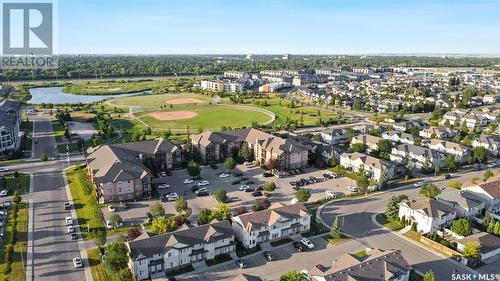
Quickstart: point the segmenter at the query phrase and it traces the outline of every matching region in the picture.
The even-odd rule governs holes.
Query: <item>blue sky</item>
[[[58,53],[149,54],[193,54],[208,53],[227,54],[231,53],[278,54],[282,53],[303,54],[401,53],[455,53],[500,54],[500,1],[490,0],[463,1],[459,0],[395,0],[391,1],[373,0],[163,0],[58,0]]]

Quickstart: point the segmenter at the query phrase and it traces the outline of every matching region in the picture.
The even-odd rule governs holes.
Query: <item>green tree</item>
[[[342,235],[342,231],[338,221],[338,217],[336,217],[332,224],[330,234],[331,238],[336,239],[337,239],[341,238]]]
[[[359,152],[360,153],[365,152],[367,148],[366,144],[362,143],[356,143],[351,145],[351,151],[355,152]]]
[[[288,272],[280,276],[280,281],[304,281],[304,278],[302,274],[295,271],[288,271]]]
[[[98,229],[96,232],[94,240],[96,245],[99,247],[101,247],[105,245],[107,241],[106,235],[106,231],[103,229]]]
[[[187,170],[188,174],[192,177],[198,177],[200,175],[201,169],[197,163],[195,161],[191,160],[188,164],[187,166]]]
[[[276,184],[273,182],[268,182],[263,185],[263,189],[268,192],[271,192],[275,190],[276,188]]]
[[[429,184],[425,184],[421,187],[419,193],[428,198],[434,198],[441,193],[441,191],[436,185],[428,183]]]
[[[484,162],[487,160],[488,156],[488,152],[485,147],[479,146],[477,146],[473,148],[473,152],[474,158],[478,160],[480,162]]]
[[[48,159],[47,155],[43,152],[43,153],[40,154],[40,160],[43,161],[47,161]]]
[[[454,156],[452,155],[447,155],[445,159],[445,167],[446,167],[448,171],[452,171],[457,169],[457,162]]]
[[[110,217],[109,222],[110,220],[110,222],[114,227],[118,227],[122,222],[122,219],[119,214],[113,213]]]
[[[248,145],[246,143],[244,144],[243,144],[238,153],[238,157],[243,161],[247,161],[251,159],[251,157]]]
[[[225,165],[226,169],[231,170],[235,168],[237,163],[236,162],[233,157],[229,156],[224,162],[224,167]]]
[[[494,227],[493,234],[497,235],[498,237],[500,234],[500,222],[498,221],[497,221]]]
[[[220,188],[214,192],[214,196],[217,201],[221,203],[222,203],[226,202],[227,194],[227,193],[224,189]]]
[[[423,278],[423,281],[435,281],[435,276],[432,270],[430,270],[427,272],[426,273]]]
[[[459,219],[452,221],[451,230],[452,231],[457,234],[463,236],[467,236],[472,234],[472,228],[470,220],[466,218],[463,218]]]
[[[175,210],[179,213],[183,211],[188,209],[188,205],[187,201],[184,197],[180,196],[175,202]]]
[[[480,251],[479,246],[472,242],[468,242],[464,245],[463,252],[464,257],[468,258],[469,259],[476,259],[479,257]]]
[[[161,234],[175,230],[176,225],[174,220],[169,218],[170,219],[168,219],[164,217],[155,217],[152,222],[151,225],[151,231],[156,234]]]
[[[199,214],[198,215],[198,225],[202,225],[207,224],[211,221],[210,216],[211,218],[211,210],[207,208],[202,208],[204,209],[201,209]]]
[[[378,141],[377,145],[378,147],[378,151],[381,152],[385,152],[390,153],[392,148],[392,142],[388,140],[384,139]]]
[[[16,191],[13,196],[13,197],[12,201],[16,204],[19,204],[20,203],[22,199],[19,193],[19,192]]]
[[[492,169],[488,169],[487,172],[486,170],[483,176],[483,181],[487,181],[490,178],[494,176],[493,170]]]
[[[161,204],[160,202],[156,202],[152,204],[150,208],[150,212],[153,217],[157,217],[164,216],[165,214],[165,210]]]
[[[435,165],[434,174],[434,176],[437,176],[440,172],[440,167],[437,165]]]
[[[304,188],[300,188],[296,193],[296,199],[300,202],[307,202],[311,195],[309,190]]]
[[[383,169],[385,170],[382,170],[381,175],[379,179],[379,183],[382,188],[384,188],[386,187],[389,180],[389,178],[387,170]]]
[[[389,199],[384,212],[385,215],[388,220],[392,221],[398,218],[399,210],[399,204],[404,200],[408,199],[409,198],[405,195],[392,195]]]
[[[110,244],[106,247],[107,253],[103,263],[104,267],[109,274],[116,274],[121,270],[126,268],[128,264],[128,248],[122,240],[117,241]]]
[[[367,176],[364,174],[362,175],[356,179],[356,183],[358,188],[361,193],[366,193],[367,191],[368,185],[369,187],[369,182]]]
[[[227,220],[229,220],[231,216],[230,210],[228,206],[227,205],[223,203],[218,203],[220,204],[216,208],[211,211],[210,218],[211,220],[216,219],[220,221]]]
[[[462,182],[458,181],[452,181],[448,183],[448,187],[458,189],[460,189],[462,186],[463,185]]]

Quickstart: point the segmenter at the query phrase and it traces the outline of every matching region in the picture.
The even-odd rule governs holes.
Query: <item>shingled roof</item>
[[[307,209],[303,203],[298,203],[290,205],[284,205],[280,203],[275,203],[265,210],[249,213],[243,214],[238,216],[234,218],[233,222],[240,222],[245,230],[248,231],[259,228],[264,225],[269,226],[273,224],[277,221],[282,219],[285,220],[289,220],[295,218],[299,218],[303,217],[308,214]]]
[[[150,257],[156,254],[162,254],[173,248],[180,249],[194,246],[196,244],[212,243],[222,239],[232,237],[234,233],[228,220],[215,223],[204,225],[154,236],[148,237],[148,235],[139,237],[132,241],[128,242],[130,252],[129,254],[132,260],[136,260]]]
[[[418,199],[404,202],[401,204],[406,204],[410,209],[417,211],[421,211],[429,217],[439,217],[446,214],[454,212],[454,209],[448,206],[443,203],[433,199],[426,198],[422,199]]]

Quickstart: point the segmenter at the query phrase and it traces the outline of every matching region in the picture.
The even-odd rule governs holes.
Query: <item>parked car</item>
[[[191,187],[191,191],[194,192],[198,191],[197,190],[201,188],[200,186],[196,185],[195,185]]]
[[[209,185],[209,181],[205,180],[204,180],[200,182],[199,181],[198,186],[204,186]]]
[[[75,268],[82,268],[83,266],[83,265],[82,261],[80,257],[77,257],[73,258],[74,269]]]
[[[245,261],[241,260],[235,260],[235,264],[241,269],[245,268],[247,267],[247,263]]]
[[[162,171],[158,174],[160,174],[160,177],[166,177],[167,173],[164,171]]]
[[[241,191],[243,191],[250,187],[251,186],[245,185],[240,185],[240,187],[238,189]]]
[[[69,217],[65,217],[65,221],[66,225],[73,225],[73,220],[71,216],[67,216]]]
[[[231,182],[231,186],[232,185],[240,184],[242,182],[239,180],[235,180]]]
[[[67,227],[67,233],[73,233],[75,229],[74,230],[74,226],[71,225]]]
[[[329,269],[324,266],[325,265],[320,264],[315,265],[316,269],[317,267],[321,272],[325,272]]]
[[[210,195],[209,194],[208,190],[201,190],[203,191],[199,191],[195,194],[199,197],[204,196]]]
[[[78,240],[78,235],[75,233],[70,233],[70,239],[73,240]]]
[[[246,161],[242,164],[244,164],[244,166],[249,167],[253,165],[254,164],[250,161]]]
[[[7,190],[4,190],[0,191],[0,196],[3,197],[4,197],[8,195],[8,191]]]
[[[244,181],[249,179],[246,177],[242,177],[241,176],[240,181]]]
[[[256,191],[263,191],[264,187],[263,189],[263,185],[260,185],[256,187]]]
[[[304,269],[305,270],[301,270],[301,272],[300,272],[305,280],[308,281],[312,281],[312,278],[308,271]]]
[[[314,249],[314,245],[310,240],[306,238],[302,238],[301,241],[301,243],[305,245],[308,249]]]
[[[350,186],[345,187],[350,191],[353,192],[358,192],[358,188],[356,187]]]
[[[221,173],[219,176],[219,178],[226,178],[230,176],[229,174],[225,173]]]
[[[241,177],[243,174],[240,172],[236,172],[232,174],[234,175],[233,176],[237,177]]]
[[[248,187],[243,191],[248,192],[254,192],[255,190],[255,188],[248,186],[250,187]]]
[[[159,186],[158,184],[158,189],[166,189],[170,187],[170,185],[166,184],[160,184]]]
[[[146,212],[146,216],[148,220],[149,223],[151,223],[153,219],[153,217],[151,213],[150,212]]]
[[[268,260],[268,261],[272,261],[274,258],[270,252],[265,251],[261,254],[263,254],[264,258]]]
[[[243,183],[247,185],[254,184],[255,182],[251,180],[247,180]]]
[[[333,198],[338,197],[343,195],[345,194],[341,192],[329,191],[325,191],[325,194],[331,197],[335,197]]]
[[[116,212],[115,206],[111,205],[107,205],[109,206],[107,207],[109,211],[109,212],[114,213],[112,212]]]
[[[106,220],[106,224],[105,222],[106,226],[106,228],[109,229],[113,229],[114,228],[111,222],[109,221],[111,220]]]
[[[201,188],[195,191],[195,195],[196,193],[197,195],[202,192],[208,192],[208,189],[204,187]]]
[[[295,249],[300,252],[306,251],[307,249],[305,245],[300,242],[293,242],[293,244],[292,244]]]
[[[451,178],[451,175],[449,174],[445,174],[442,178],[445,180]]]
[[[67,210],[71,209],[71,205],[70,202],[64,202],[64,209]]]
[[[6,167],[0,167],[0,172],[7,172],[10,170]]]
[[[421,181],[417,182],[413,185],[416,187],[420,187],[423,186],[423,182]]]
[[[174,193],[167,194],[166,197],[167,201],[175,201],[175,200],[179,199],[179,197],[177,193],[173,192]]]
[[[256,197],[261,196],[264,194],[260,191],[254,191],[253,193],[252,191],[252,196]]]
[[[185,179],[184,182],[184,184],[190,184],[194,182],[194,180],[190,179]]]
[[[272,173],[268,172],[264,172],[263,175],[263,177],[271,177],[274,175]]]

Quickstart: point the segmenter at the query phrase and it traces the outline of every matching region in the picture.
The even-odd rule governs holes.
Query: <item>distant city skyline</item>
[[[438,55],[445,54],[500,55],[500,2],[488,0],[470,1],[431,0],[413,1],[377,1],[361,0],[357,1],[339,0],[300,1],[294,0],[244,1],[234,0],[152,1],[115,0],[109,1],[85,0],[58,1],[58,22],[57,53],[62,54],[280,54],[367,54]]]

